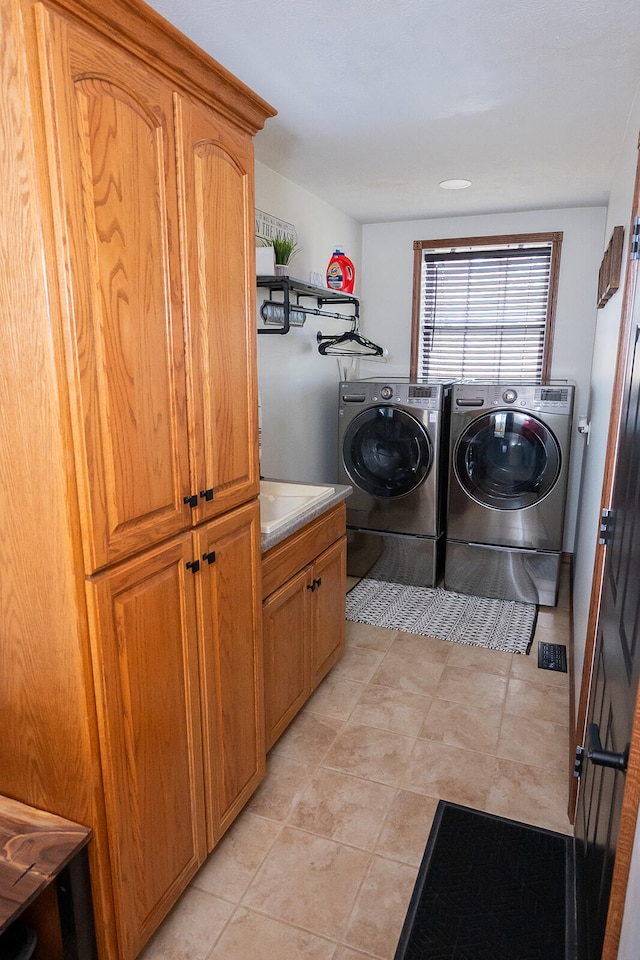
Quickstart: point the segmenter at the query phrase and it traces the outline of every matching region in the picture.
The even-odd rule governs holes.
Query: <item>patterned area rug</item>
[[[438,588],[418,587],[364,578],[347,593],[346,620],[482,647],[514,653],[529,654],[537,617],[537,606],[533,604],[469,596]]]

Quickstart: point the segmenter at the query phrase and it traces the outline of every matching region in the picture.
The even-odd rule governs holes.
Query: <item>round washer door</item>
[[[536,504],[551,491],[559,477],[561,464],[560,448],[554,435],[541,421],[529,414],[512,410],[498,410],[481,416],[466,427],[457,441],[453,456],[453,464],[457,479],[469,496],[482,505],[501,510],[517,510]]]
[[[419,420],[400,408],[388,405],[368,408],[355,417],[345,432],[342,453],[345,470],[354,485],[371,495],[382,498],[404,497],[417,489],[428,476],[433,460],[433,447],[425,427]]]

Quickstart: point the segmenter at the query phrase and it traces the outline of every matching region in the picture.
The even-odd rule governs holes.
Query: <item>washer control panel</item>
[[[344,410],[345,406],[359,405],[363,406],[384,403],[406,407],[433,410],[440,410],[449,387],[447,384],[434,382],[388,381],[343,381],[340,385],[339,401],[340,411]]]

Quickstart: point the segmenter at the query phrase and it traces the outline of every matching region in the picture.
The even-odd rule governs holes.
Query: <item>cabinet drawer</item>
[[[333,508],[311,522],[281,543],[273,547],[263,555],[262,566],[262,593],[263,599],[288,580],[329,546],[345,534],[346,524],[346,508],[343,501]]]

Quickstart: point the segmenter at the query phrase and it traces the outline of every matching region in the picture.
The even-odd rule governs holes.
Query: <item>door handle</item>
[[[586,753],[587,758],[596,765],[608,767],[625,772],[628,764],[629,744],[623,753],[604,750],[601,742],[599,728],[596,723],[591,723],[588,728],[589,736],[589,748]]]

